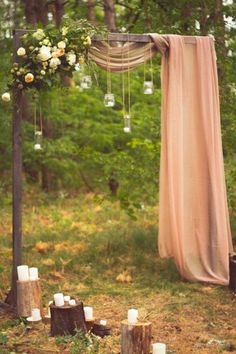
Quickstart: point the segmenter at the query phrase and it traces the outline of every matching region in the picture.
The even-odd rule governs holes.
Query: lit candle
[[[138,320],[138,310],[134,309],[129,309],[128,312],[128,323],[131,324],[136,324]]]
[[[41,318],[40,309],[36,308],[34,309],[32,309],[32,313],[31,317],[32,315],[32,319],[33,321],[37,321],[41,320]]]
[[[108,325],[107,324],[107,320],[100,320],[100,324],[104,326]]]
[[[72,300],[69,300],[68,304],[69,302],[69,305],[74,306],[76,305],[76,301],[74,299],[70,299]]]
[[[151,346],[153,346],[153,354],[166,354],[166,344],[162,343],[155,343]]]
[[[29,279],[29,267],[26,265],[21,265],[17,267],[18,280],[21,281],[28,281]]]
[[[38,280],[38,268],[34,267],[30,267],[32,268],[29,268],[29,279],[32,280]]]
[[[87,321],[92,320],[93,320],[93,308],[91,307],[84,307],[85,320]]]
[[[54,299],[55,305],[60,307],[63,306],[64,306],[64,297],[62,293],[57,293],[55,294],[54,295]]]

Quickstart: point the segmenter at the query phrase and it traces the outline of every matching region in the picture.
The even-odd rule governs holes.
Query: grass
[[[0,354],[11,353],[85,353],[114,354],[120,351],[119,323],[125,317],[128,307],[136,307],[146,312],[153,324],[153,340],[167,342],[169,353],[224,353],[236,351],[236,324],[235,297],[228,291],[227,287],[213,286],[207,284],[191,283],[182,280],[172,260],[163,260],[158,257],[157,248],[157,211],[155,207],[147,206],[142,210],[137,212],[137,220],[131,220],[120,207],[107,201],[99,202],[95,195],[91,194],[75,196],[71,199],[62,193],[56,197],[33,193],[25,196],[23,228],[24,244],[23,254],[24,263],[38,267],[42,278],[43,294],[43,303],[45,307],[55,291],[62,291],[82,299],[84,303],[94,306],[96,317],[107,318],[113,329],[113,336],[91,346],[95,352],[87,351],[87,341],[92,339],[78,337],[55,339],[48,336],[49,328],[45,324],[37,330],[27,328],[24,321],[0,314]],[[0,221],[0,294],[3,299],[9,288],[11,258],[11,207],[6,205],[4,209],[4,216]],[[217,340],[209,343],[212,338]],[[119,276],[121,281],[115,280]]]

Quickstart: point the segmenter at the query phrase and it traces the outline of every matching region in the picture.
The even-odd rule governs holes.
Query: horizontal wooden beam
[[[149,34],[137,34],[117,33],[109,33],[107,36],[95,35],[92,37],[92,41],[97,41],[126,42],[130,41],[131,42],[135,42],[146,43],[152,41],[152,40]],[[16,34],[20,36],[28,32],[32,32],[32,30],[22,29],[17,29],[13,32]]]

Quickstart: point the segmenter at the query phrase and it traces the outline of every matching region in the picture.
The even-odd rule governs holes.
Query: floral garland
[[[65,23],[60,30],[53,25],[49,25],[44,29],[38,29],[35,31],[30,31],[22,36],[22,46],[17,49],[17,62],[14,63],[11,69],[12,79],[8,86],[8,90],[22,90],[34,88],[38,90],[51,87],[54,83],[58,81],[58,74],[72,76],[74,70],[80,70],[80,66],[88,59],[88,50],[91,45],[91,36],[98,31],[85,20]],[[2,101],[9,102],[11,98],[10,92],[5,92],[2,96]]]

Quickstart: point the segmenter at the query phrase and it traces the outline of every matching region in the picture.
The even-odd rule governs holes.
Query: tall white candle
[[[63,293],[57,293],[55,294],[54,295],[54,299],[55,305],[60,307],[63,306],[64,306],[64,298]]]
[[[29,279],[29,267],[26,265],[21,265],[17,267],[18,280],[21,281],[28,281]]]
[[[40,309],[36,308],[35,308],[33,309],[32,310],[32,319],[33,321],[37,321],[41,320],[41,318]]]
[[[32,268],[29,268],[29,279],[32,280],[38,280],[38,268],[34,267],[30,267]]]
[[[88,320],[93,320],[93,308],[91,307],[84,307],[85,320],[90,321]]]
[[[128,323],[131,324],[136,324],[138,320],[138,310],[134,309],[129,309],[128,312]]]
[[[151,346],[153,346],[153,354],[166,354],[166,344],[162,343],[155,343]]]

